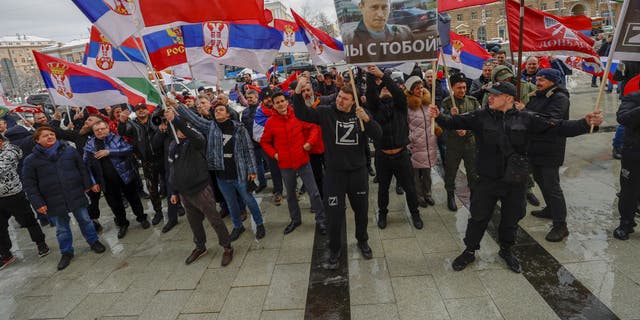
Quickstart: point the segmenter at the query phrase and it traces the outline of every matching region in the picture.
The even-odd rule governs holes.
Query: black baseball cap
[[[496,94],[506,94],[515,97],[517,93],[516,92],[516,88],[512,83],[508,82],[493,82],[488,86],[487,90],[489,93]]]

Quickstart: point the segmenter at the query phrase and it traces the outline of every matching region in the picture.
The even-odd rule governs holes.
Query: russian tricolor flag
[[[46,87],[55,104],[60,105],[78,106],[82,107],[87,106],[104,107],[128,102],[128,98],[123,92],[121,86],[115,81],[109,77],[97,71],[93,70],[59,59],[33,51],[37,64]]]
[[[139,29],[133,14],[135,11],[135,5],[133,1],[115,0],[73,0],[74,3],[92,23],[114,43],[118,45],[122,43]]]
[[[478,78],[482,73],[482,66],[485,61],[491,58],[491,55],[482,47],[474,41],[466,37],[459,35],[454,32],[450,32],[450,43],[442,48],[443,56],[448,67],[453,67],[459,69],[469,78]]]
[[[286,53],[305,53],[308,51],[305,43],[303,33],[299,28],[297,23],[290,21],[278,19],[274,19],[274,28],[282,33],[282,44],[280,48],[279,52]]]
[[[153,32],[146,34],[144,34],[142,38],[144,42],[151,61],[151,63],[156,70],[163,70],[170,67],[186,63],[187,59],[185,51],[185,47],[181,27],[174,27]]]
[[[312,26],[292,9],[291,10],[292,14],[299,27],[303,32],[303,40],[307,47],[310,56],[314,63],[320,65],[324,65],[345,60],[345,56],[343,44],[323,31]]]
[[[182,28],[187,59],[194,70],[194,78],[196,72],[195,67],[205,62],[211,62],[216,65],[223,64],[250,68],[265,73],[271,66],[280,48],[282,41],[282,34],[277,30],[257,22],[245,21],[239,22],[212,21],[203,23],[184,25]]]

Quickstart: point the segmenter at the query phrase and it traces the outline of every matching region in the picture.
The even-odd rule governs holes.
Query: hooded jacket
[[[381,86],[387,88],[391,94],[390,98],[381,99],[378,87],[375,82],[375,78],[372,74],[367,73],[366,105],[376,121],[382,128],[382,136],[374,142],[375,149],[389,150],[404,147],[409,144],[409,130],[407,122],[407,98],[400,87],[394,82],[388,74],[383,75]]]
[[[428,114],[427,108],[430,102],[426,95],[420,98],[406,92],[408,108],[409,148],[411,156],[412,167],[417,169],[424,168],[430,168],[434,167],[437,161],[438,148],[436,135],[431,133],[431,119]]]

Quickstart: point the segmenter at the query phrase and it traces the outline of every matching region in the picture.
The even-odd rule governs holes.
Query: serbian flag
[[[84,107],[89,105],[103,108],[109,106],[129,102],[129,100],[122,90],[121,86],[114,80],[100,72],[40,53],[32,51],[46,87],[55,104],[60,105],[67,105]]]
[[[272,74],[276,74],[277,72],[277,65],[274,63],[268,70],[265,75],[266,78],[269,79],[270,79]]]
[[[438,0],[438,12],[444,12],[453,10],[461,8],[482,5],[487,4],[500,1],[501,0]]]
[[[165,0],[137,0],[139,10],[137,13],[144,27],[161,26],[167,27],[193,23],[199,23],[211,21],[256,20],[262,23],[268,23],[266,15],[270,15],[264,10],[264,0],[191,0],[187,1]]]
[[[345,54],[343,44],[323,31],[312,26],[292,9],[290,10],[295,20],[302,32],[303,40],[307,48],[312,61],[317,65],[325,65],[345,60]]]
[[[450,43],[442,48],[443,53],[442,57],[446,63],[448,67],[453,67],[458,69],[470,78],[478,78],[482,73],[482,66],[485,61],[491,58],[491,55],[482,47],[476,42],[466,37],[459,35],[454,32],[450,32]]]
[[[280,32],[275,29],[265,25],[248,21],[227,22],[221,21],[213,21],[204,23],[192,24],[182,26],[186,56],[194,72],[194,78],[198,79],[195,74],[197,64],[207,61],[215,65],[223,64],[250,68],[264,73],[270,68],[281,46],[282,36]]]
[[[135,5],[133,1],[121,0],[73,0],[74,3],[95,26],[104,33],[107,38],[117,45],[122,43],[139,29],[136,22],[135,18],[132,13],[135,12]]]
[[[85,58],[84,65],[91,69],[99,71],[110,77],[119,80],[120,84],[127,86],[129,90],[135,92],[137,95],[145,97],[147,104],[154,105],[161,103],[161,98],[153,86],[148,79],[146,62],[144,58],[139,39],[129,38],[120,45],[120,50],[106,39],[94,26],[91,31],[90,39],[85,54]]]
[[[183,64],[187,62],[183,37],[181,28],[180,26],[143,34],[142,38],[145,44],[152,66],[157,70],[163,70],[172,66]]]
[[[575,30],[561,22],[567,20],[542,11],[537,10],[529,7],[524,7],[524,22],[522,47],[519,51],[537,55],[562,54],[576,56],[598,56],[597,52],[593,49],[594,40]],[[519,19],[520,3],[514,0],[505,0],[507,8],[508,29],[510,41],[511,51],[518,52],[519,36]],[[576,27],[576,24],[570,24],[571,26]],[[577,27],[582,27],[580,22]],[[570,19],[574,17],[566,17]]]
[[[303,34],[299,27],[297,23],[290,21],[278,19],[274,19],[274,28],[282,33],[282,44],[280,48],[279,52],[286,53],[304,53],[308,52],[307,48],[304,41]]]

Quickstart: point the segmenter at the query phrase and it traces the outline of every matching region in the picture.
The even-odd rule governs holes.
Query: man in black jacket
[[[367,166],[365,156],[365,149],[369,138],[376,140],[382,135],[382,131],[378,123],[362,107],[356,107],[355,100],[357,96],[349,86],[342,87],[338,93],[335,102],[330,105],[324,105],[313,108],[307,107],[301,94],[301,89],[311,81],[305,77],[301,77],[298,81],[293,99],[295,116],[300,120],[317,124],[322,128],[322,137],[325,148],[325,157],[324,204],[327,215],[330,253],[329,258],[324,267],[328,269],[337,269],[341,252],[341,235],[345,222],[345,214],[346,208],[345,195],[348,195],[350,204],[355,214],[355,218],[357,245],[365,259],[372,259],[372,252],[367,242],[368,238],[367,228],[368,218],[368,189]],[[361,127],[362,122],[364,126],[364,132]]]
[[[471,86],[468,94],[474,97],[479,101],[482,101],[489,83],[491,82],[491,75],[493,68],[493,62],[489,61],[483,63],[482,69],[482,73],[478,79],[474,79]]]
[[[193,234],[196,247],[185,261],[186,264],[190,264],[206,253],[206,234],[201,221],[206,217],[217,234],[219,245],[224,248],[221,265],[226,266],[231,262],[233,255],[233,250],[228,230],[216,208],[213,192],[209,179],[207,164],[204,154],[206,143],[204,136],[195,130],[189,127],[180,119],[175,117],[175,113],[171,108],[163,112],[167,120],[173,124],[180,142],[171,144],[170,159],[171,184],[173,188],[171,198],[173,204],[178,204],[178,196],[185,207],[188,221]],[[177,102],[169,100],[166,104],[176,106]]]
[[[621,240],[628,240],[629,234],[634,232],[635,222],[635,213],[638,209],[638,199],[640,199],[640,92],[635,92],[624,97],[617,113],[617,120],[620,124],[625,126],[623,142],[620,181],[621,190],[618,204],[618,208],[620,215],[620,224],[613,233],[614,237]]]
[[[134,107],[136,115],[136,119],[129,122],[128,114],[123,112],[119,120],[118,129],[119,136],[128,136],[133,138],[133,150],[136,157],[142,162],[143,174],[155,214],[152,220],[152,225],[157,225],[163,218],[162,206],[159,192],[160,174],[162,163],[162,150],[154,150],[152,146],[152,139],[158,129],[150,120],[149,111],[145,104],[139,104]]]
[[[520,162],[512,160],[525,158],[529,134],[538,134],[545,133],[568,137],[587,133],[592,125],[600,125],[603,117],[599,111],[587,114],[584,119],[570,121],[545,119],[532,113],[519,111],[514,108],[516,89],[513,84],[506,82],[494,83],[489,90],[489,108],[482,109],[458,115],[441,115],[437,107],[433,105],[429,108],[430,115],[435,118],[439,125],[447,129],[456,129],[473,130],[477,146],[477,158],[479,181],[471,197],[470,215],[464,240],[466,248],[461,255],[454,259],[452,266],[455,271],[460,271],[475,260],[475,250],[479,249],[481,240],[486,230],[498,200],[501,200],[501,217],[498,229],[500,249],[499,254],[513,272],[521,272],[520,263],[510,250],[515,243],[518,222],[525,214],[526,207],[525,200],[527,168],[513,165]],[[520,179],[516,183],[513,175],[507,175],[507,168],[518,170]]]
[[[553,219],[553,227],[544,239],[551,242],[558,242],[567,237],[569,233],[566,223],[567,210],[563,193],[560,185],[559,168],[564,162],[566,138],[547,133],[531,135],[528,151],[529,160],[532,166],[534,180],[539,186],[546,204],[545,209],[532,211],[532,215],[541,218]],[[570,103],[568,91],[558,85],[562,80],[562,74],[554,69],[540,69],[536,75],[536,86],[537,90],[531,98],[525,109],[544,119],[568,120]]]
[[[376,170],[379,184],[378,195],[378,227],[382,229],[386,228],[389,199],[389,188],[392,176],[396,177],[398,183],[406,193],[406,199],[415,229],[422,229],[423,224],[418,207],[418,202],[409,152],[406,147],[409,143],[409,131],[407,119],[407,101],[406,96],[400,87],[393,81],[388,73],[384,73],[377,67],[372,65],[367,68],[366,103],[367,109],[372,113],[374,120],[380,124],[383,133],[381,138],[374,141]],[[380,87],[376,82],[376,78],[381,80]]]

